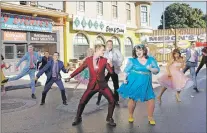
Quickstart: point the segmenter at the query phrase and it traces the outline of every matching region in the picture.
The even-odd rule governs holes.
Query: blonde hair
[[[95,51],[91,48],[88,48],[87,51],[87,57],[92,56],[93,56],[94,52]]]
[[[94,47],[95,51],[96,51],[102,47],[106,48],[105,47],[105,45],[103,44],[99,44],[95,45],[95,49]]]

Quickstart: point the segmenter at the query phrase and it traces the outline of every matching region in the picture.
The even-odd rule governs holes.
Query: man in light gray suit
[[[191,42],[191,44],[190,48],[182,50],[181,51],[182,53],[186,53],[186,65],[184,69],[183,70],[184,74],[189,68],[190,70],[190,74],[194,82],[194,89],[196,92],[200,92],[199,91],[197,88],[197,83],[196,78],[195,67],[197,67],[198,63],[199,52],[195,49],[196,44],[195,42]]]
[[[106,49],[107,49],[104,55],[104,57],[111,61],[113,66],[113,72],[115,73],[111,74],[110,75],[109,71],[105,78],[108,83],[110,76],[112,79],[112,80],[114,88],[114,96],[116,104],[117,105],[119,105],[118,100],[119,102],[119,95],[117,91],[117,90],[119,87],[119,80],[118,75],[121,71],[121,68],[124,58],[120,51],[118,49],[114,49],[113,46],[113,42],[112,40],[108,40],[106,43]],[[98,100],[96,104],[99,105],[101,100],[101,96],[102,97],[101,93],[99,93],[98,98]]]

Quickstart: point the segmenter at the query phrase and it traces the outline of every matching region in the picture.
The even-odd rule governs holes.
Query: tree
[[[165,27],[166,29],[175,28],[205,28],[206,26],[206,22],[204,18],[204,14],[203,14],[202,10],[201,10],[197,8],[191,8],[189,4],[181,3],[183,4],[177,3],[173,3],[166,8],[164,12],[165,16]],[[163,27],[163,14],[161,17],[161,25],[158,26],[158,29],[162,29]]]

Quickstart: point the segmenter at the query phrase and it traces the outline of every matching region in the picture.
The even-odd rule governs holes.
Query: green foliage
[[[201,9],[189,7],[191,6],[188,4],[182,3],[173,3],[166,8],[164,12],[165,16],[165,27],[166,29],[175,28],[205,28],[206,26],[206,15],[204,15]],[[163,27],[163,14],[161,17],[161,25],[158,26],[158,29],[162,29]]]

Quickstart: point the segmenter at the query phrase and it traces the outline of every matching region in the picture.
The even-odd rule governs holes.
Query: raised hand
[[[108,65],[109,63],[112,68],[113,66],[112,61],[108,59],[107,61]]]

